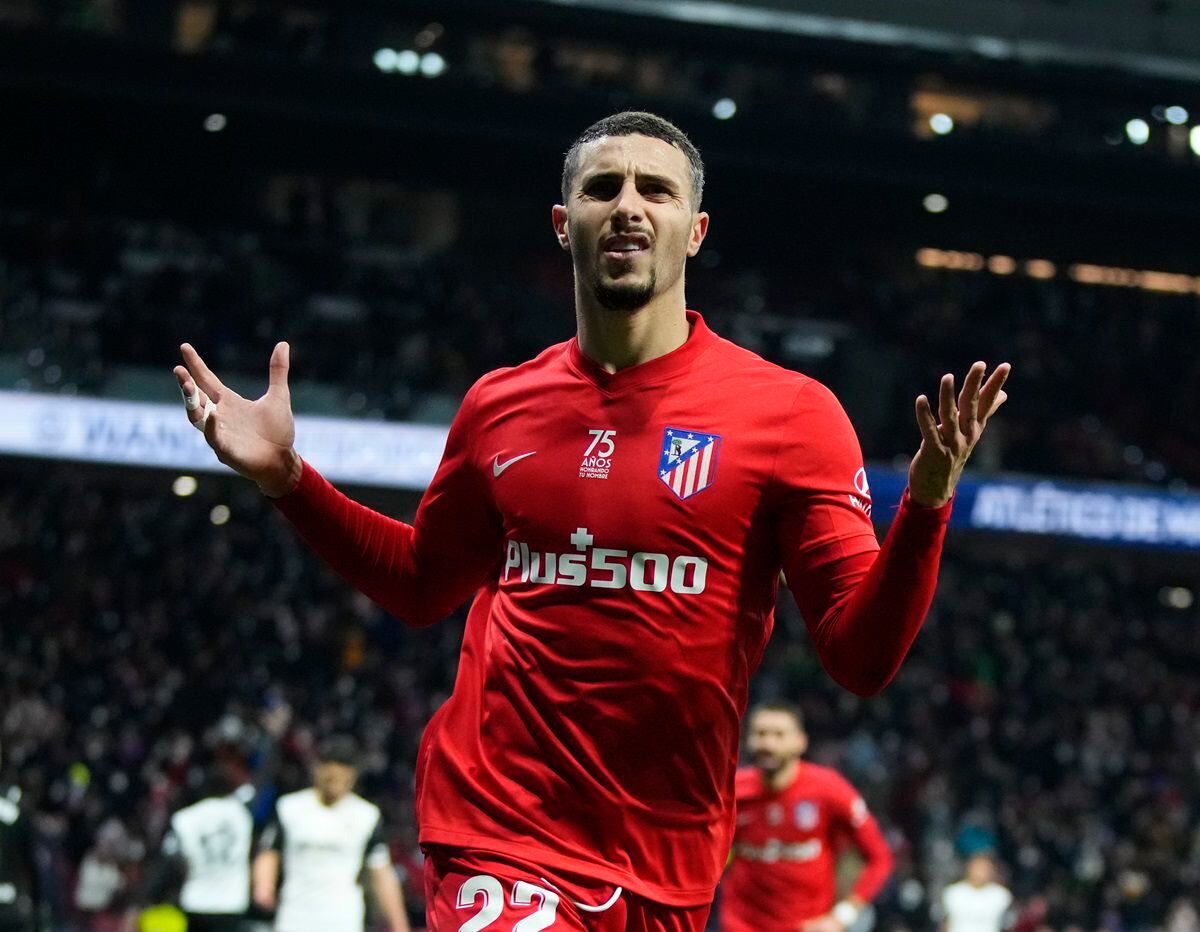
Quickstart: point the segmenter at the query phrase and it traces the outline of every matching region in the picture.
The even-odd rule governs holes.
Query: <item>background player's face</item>
[[[975,856],[968,861],[966,869],[966,876],[969,883],[976,886],[981,886],[990,882],[994,876],[994,867],[990,858],[983,856]]]
[[[682,280],[685,258],[697,254],[707,228],[707,214],[698,213],[692,201],[690,165],[684,153],[666,141],[640,135],[605,137],[583,147],[567,205],[555,206],[554,223],[561,243],[571,251],[576,279],[605,309],[631,311],[638,309]]]
[[[327,761],[318,763],[314,770],[314,786],[322,801],[328,805],[335,803],[347,794],[353,789],[357,776],[357,769],[347,764]]]
[[[807,748],[807,736],[793,715],[783,711],[763,710],[753,714],[749,724],[747,739],[747,748],[755,766],[769,774],[777,772],[794,761],[798,760]]]

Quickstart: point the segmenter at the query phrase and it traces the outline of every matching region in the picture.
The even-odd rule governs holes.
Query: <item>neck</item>
[[[769,787],[774,791],[780,791],[785,789],[793,783],[798,773],[799,761],[793,760],[776,771],[769,773],[764,772],[764,777]]]
[[[670,353],[684,344],[689,334],[682,276],[679,282],[668,290],[656,296],[647,304],[633,312],[610,310],[599,305],[592,294],[584,294],[577,278],[576,289],[576,310],[579,347],[584,354],[610,373],[641,364]]]

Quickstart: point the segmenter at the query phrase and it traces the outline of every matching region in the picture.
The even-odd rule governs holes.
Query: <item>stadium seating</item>
[[[76,221],[56,212],[0,211],[0,330],[5,344],[26,350],[0,354],[0,388],[173,400],[170,372],[181,340],[192,341],[234,388],[257,394],[273,340],[290,339],[294,347],[296,409],[309,413],[447,423],[473,377],[498,366],[518,363],[572,333],[570,265],[548,248],[531,259],[517,240],[481,255],[465,244],[432,251],[393,231],[350,233],[351,218],[381,212],[378,195],[329,182],[309,197],[343,208],[300,232],[291,227],[293,214],[312,215],[310,205],[263,213],[257,227],[190,229],[175,222],[151,223],[108,215]],[[1143,482],[1200,481],[1200,428],[1189,414],[1200,391],[1200,364],[1190,350],[1200,336],[1191,298],[1020,277],[1011,279],[920,268],[907,251],[877,256],[845,254],[836,267],[800,281],[750,265],[697,261],[689,277],[689,298],[717,330],[773,360],[821,378],[836,391],[855,421],[868,460],[910,456],[918,439],[910,408],[917,393],[934,391],[942,371],[964,372],[975,358],[1015,365],[1014,398],[973,467]],[[1160,417],[1146,419],[1141,404],[1149,396],[1165,405]]]
[[[197,791],[205,763],[232,756],[252,777],[265,740],[259,720],[273,702],[287,700],[296,716],[282,746],[285,763],[265,794],[300,785],[314,733],[350,729],[367,744],[364,791],[382,805],[395,838],[412,841],[412,768],[421,727],[452,686],[462,618],[410,632],[319,566],[268,505],[241,484],[208,478],[190,499],[171,496],[166,476],[8,466],[0,495],[0,616],[21,622],[0,627],[0,700],[5,776],[19,776],[52,843],[64,900],[75,868],[101,832],[121,861],[128,884],[161,834],[167,813]],[[1200,877],[1190,802],[1198,793],[1193,757],[1200,721],[1193,615],[1159,593],[1181,577],[1172,561],[1141,560],[1136,575],[1123,555],[1106,550],[1059,551],[1052,562],[1035,548],[980,547],[980,536],[952,535],[935,610],[898,680],[878,699],[863,703],[835,687],[821,671],[789,596],[783,596],[775,637],[755,685],[758,698],[786,695],[804,701],[818,761],[836,764],[863,790],[899,853],[897,878],[880,904],[880,929],[922,928],[931,893],[952,875],[956,854],[995,845],[1020,899],[1047,898],[1053,928],[1096,928],[1103,915],[1156,915]],[[395,497],[380,504],[403,515],[414,501]],[[227,523],[214,525],[212,509],[222,503],[232,511]]]

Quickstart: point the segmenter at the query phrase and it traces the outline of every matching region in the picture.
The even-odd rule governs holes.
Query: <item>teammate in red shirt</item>
[[[721,932],[841,932],[855,921],[863,908],[880,892],[892,869],[893,859],[883,835],[858,792],[836,771],[800,760],[809,743],[799,709],[779,702],[756,706],[748,719],[747,748],[755,764],[738,770],[736,777],[736,819],[731,862],[721,886]],[[864,858],[864,866],[849,896],[835,904],[837,881],[835,873],[839,855],[852,843]]]
[[[686,135],[660,117],[629,112],[605,119],[585,132],[568,152],[553,228],[575,269],[577,337],[520,366],[489,373],[471,387],[451,428],[442,461],[411,526],[376,513],[336,492],[296,451],[287,382],[289,347],[281,342],[272,353],[268,393],[253,403],[225,387],[188,343],[176,372],[190,416],[222,461],[258,484],[313,548],[350,582],[408,625],[432,624],[472,596],[455,690],[426,729],[418,759],[417,810],[426,867],[429,924],[433,930],[700,930],[729,849],[739,735],[750,679],[769,638],[781,569],[800,606],[823,664],[837,682],[865,696],[880,691],[898,669],[929,608],[954,486],[988,416],[1002,403],[1007,366],[973,365],[956,402],[952,375],[941,380],[938,421],[924,395],[916,401],[922,444],[911,466],[909,488],[881,550],[869,519],[870,500],[855,432],[831,392],[807,377],[777,367],[717,336],[684,302],[684,266],[700,250],[710,219],[700,208],[704,166]]]

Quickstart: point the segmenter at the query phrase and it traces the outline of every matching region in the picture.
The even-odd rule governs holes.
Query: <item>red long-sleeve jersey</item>
[[[739,731],[750,679],[770,635],[781,567],[794,591],[823,662],[835,680],[864,695],[878,691],[897,670],[929,607],[948,510],[902,504],[881,554],[868,515],[870,504],[857,438],[832,394],[813,380],[775,366],[713,334],[693,311],[690,337],[672,353],[612,375],[585,357],[575,340],[549,348],[531,362],[484,376],[468,393],[449,433],[442,462],[410,527],[349,501],[306,465],[298,487],[278,504],[313,548],[354,585],[409,625],[431,624],[477,592],[469,614],[454,694],[429,722],[419,754],[417,807],[421,841],[519,856],[546,867],[621,885],[659,903],[686,906],[709,902],[729,851]]]
[[[836,901],[836,858],[852,843],[864,857],[864,866],[851,892],[868,903],[879,893],[890,874],[894,859],[877,823],[856,790],[834,770],[802,761],[793,783],[779,791],[772,790],[756,767],[739,769],[736,778],[736,824],[732,850],[733,858],[721,885],[720,932],[797,932],[803,921],[829,913]]]

